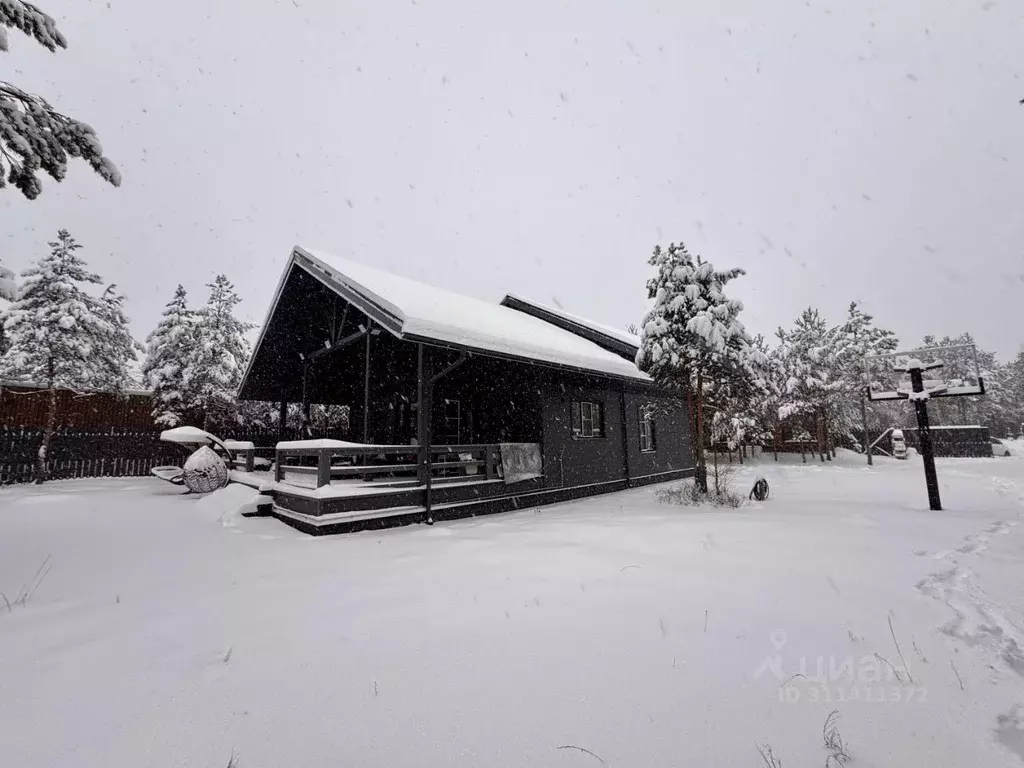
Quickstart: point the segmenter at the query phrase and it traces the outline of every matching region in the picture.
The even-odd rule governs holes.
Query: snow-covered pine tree
[[[655,304],[645,317],[641,330],[641,344],[636,360],[638,367],[649,374],[659,385],[683,396],[692,392],[695,409],[695,431],[694,440],[697,468],[697,482],[703,490],[707,490],[705,451],[705,405],[714,406],[716,392],[723,396],[727,390],[735,391],[742,376],[757,381],[757,364],[764,362],[739,318],[743,305],[737,300],[727,298],[724,291],[728,282],[745,273],[741,268],[717,272],[712,264],[690,254],[684,244],[671,243],[666,250],[657,245],[649,261],[657,273],[647,282],[648,296]]]
[[[142,369],[144,382],[153,392],[153,415],[156,423],[173,428],[183,423],[191,399],[186,387],[185,376],[195,349],[194,338],[195,314],[188,308],[186,291],[182,285],[178,285],[173,296],[164,309],[161,320],[146,339],[146,354]]]
[[[121,176],[115,165],[105,157],[95,131],[90,126],[59,113],[43,98],[26,92],[0,79],[0,189],[10,182],[29,199],[37,198],[42,189],[38,174],[41,169],[58,182],[65,178],[68,157],[82,157],[104,179],[115,186],[120,186]],[[0,53],[8,50],[7,28],[17,29],[32,37],[51,52],[67,47],[67,40],[58,29],[53,19],[35,6],[23,0],[0,0]]]
[[[193,352],[185,371],[184,382],[190,397],[189,405],[202,413],[204,429],[213,424],[223,424],[229,422],[235,403],[235,396],[251,351],[244,334],[253,326],[234,317],[235,308],[241,300],[226,276],[221,274],[209,285],[210,294],[207,304],[195,313]]]
[[[895,334],[890,330],[876,327],[872,316],[865,313],[854,300],[849,306],[846,320],[839,330],[839,334],[836,344],[837,368],[840,384],[839,396],[834,399],[833,419],[837,428],[848,434],[862,430],[867,417],[869,407],[865,395],[866,382],[864,370],[864,361],[866,357],[895,351],[898,343]],[[872,411],[880,410],[877,403]],[[870,442],[865,434],[864,441]]]
[[[848,433],[853,425],[853,411],[849,400],[844,398],[847,383],[843,351],[847,342],[845,325],[830,327],[817,309],[808,306],[799,316],[791,330],[779,329],[776,334],[783,348],[783,357],[787,378],[786,384],[787,400],[780,412],[799,423],[798,428],[808,433],[817,444],[821,459],[830,458],[836,433]]]
[[[14,302],[17,298],[18,288],[15,272],[0,263],[0,300],[9,303]]]
[[[49,404],[43,440],[37,456],[37,482],[42,483],[48,475],[47,456],[57,424],[57,387],[75,388],[89,386],[93,368],[91,364],[93,351],[102,343],[102,337],[110,332],[100,300],[84,291],[84,286],[101,283],[100,277],[87,269],[84,260],[75,253],[81,247],[66,230],[60,230],[57,240],[50,243],[51,253],[23,273],[24,280],[17,299],[4,314],[3,320],[10,347],[0,360],[0,377],[34,383],[50,391]]]
[[[994,416],[990,425],[996,436],[1005,437],[1024,436],[1024,349],[1021,349],[1013,360],[1004,365],[1000,366],[996,376],[999,386],[995,388],[992,397],[995,402],[993,410]]]
[[[133,375],[133,366],[143,348],[133,337],[129,328],[130,321],[125,314],[123,306],[126,297],[117,293],[116,284],[110,284],[98,300],[97,311],[106,326],[106,332],[94,342],[89,361],[88,384],[91,388],[107,392],[120,393],[137,384]]]
[[[0,262],[0,317],[10,306],[17,298],[18,288],[15,273]],[[2,320],[0,320],[0,358],[5,353],[9,346],[3,326]]]
[[[747,434],[760,444],[771,442],[773,451],[777,451],[777,431],[780,421],[780,409],[785,401],[787,379],[782,346],[771,348],[762,336],[758,335],[753,340],[753,346],[760,351],[763,359],[759,367],[762,384],[752,394],[749,405],[750,426]]]

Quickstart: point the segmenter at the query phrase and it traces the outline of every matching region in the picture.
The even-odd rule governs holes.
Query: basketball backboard
[[[913,399],[909,370],[915,368],[922,369],[924,388],[928,398],[954,397],[985,394],[984,382],[980,372],[975,346],[970,344],[924,348],[866,357],[864,361],[865,379],[869,400],[876,401]]]

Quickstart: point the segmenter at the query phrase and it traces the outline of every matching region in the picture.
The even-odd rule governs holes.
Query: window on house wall
[[[572,431],[573,437],[582,438],[595,438],[604,437],[604,417],[602,404],[584,401],[574,401],[572,405]]]
[[[639,424],[640,446],[641,452],[650,452],[656,450],[655,437],[655,428],[653,412],[649,407],[641,407],[639,413]]]

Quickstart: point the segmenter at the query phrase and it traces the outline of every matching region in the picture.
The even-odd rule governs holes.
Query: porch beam
[[[465,363],[470,354],[464,350],[456,360],[440,372],[430,378],[429,382],[430,386],[446,376]]]
[[[339,341],[328,347],[322,347],[304,356],[307,360],[311,361],[316,360],[323,356],[340,350],[350,345],[361,338],[368,333],[368,329],[363,329],[350,334]]]

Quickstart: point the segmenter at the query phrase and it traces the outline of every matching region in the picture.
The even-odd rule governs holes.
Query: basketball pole
[[[924,466],[930,509],[934,511],[942,511],[940,494],[935,465],[933,444],[930,432],[930,424],[927,409],[927,399],[915,399],[914,404],[917,418],[921,452]],[[909,370],[913,393],[924,393],[923,372],[922,367]]]

